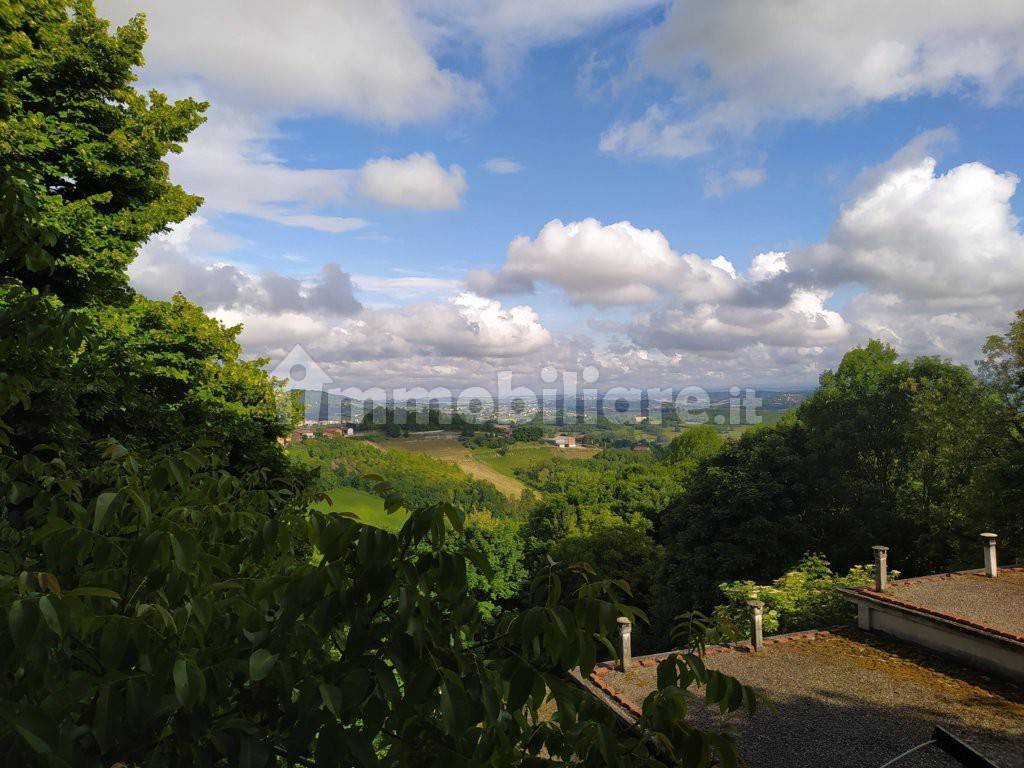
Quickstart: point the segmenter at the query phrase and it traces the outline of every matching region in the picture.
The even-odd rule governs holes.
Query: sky
[[[150,32],[140,86],[210,101],[206,122],[169,162],[172,178],[205,201],[197,213],[147,243],[129,271],[136,290],[159,299],[180,291],[227,324],[241,324],[245,353],[269,358],[272,370],[299,344],[339,387],[492,384],[500,370],[530,384],[543,368],[599,371],[597,386],[810,386],[850,348],[879,337],[907,356],[929,354],[972,364],[988,334],[1003,332],[1024,302],[1024,194],[1017,194],[1024,163],[1024,4],[1014,0],[824,3],[819,0],[675,2],[640,0],[308,0],[292,4],[259,0],[97,0],[98,11],[116,23],[144,11]]]

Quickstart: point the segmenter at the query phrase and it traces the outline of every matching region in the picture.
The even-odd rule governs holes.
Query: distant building
[[[278,443],[285,446],[295,443],[300,442],[304,439],[315,436],[315,430],[308,428],[300,428],[294,430],[284,437],[278,437]]]
[[[335,439],[354,435],[354,427],[342,424],[332,424],[319,429],[315,430],[316,434]]]
[[[557,435],[552,438],[545,438],[545,441],[554,445],[559,448],[575,448],[577,445],[576,437],[571,435]]]

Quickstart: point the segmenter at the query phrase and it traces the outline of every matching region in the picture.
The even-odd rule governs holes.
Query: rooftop
[[[867,587],[856,590],[868,597],[902,607],[918,610],[933,616],[962,624],[1013,640],[1024,642],[1024,566],[1000,567],[998,578],[989,578],[982,569],[893,581],[884,593],[878,593]]]
[[[750,766],[863,768],[880,765],[929,738],[934,725],[942,725],[1002,768],[1024,767],[1024,689],[979,673],[915,646],[851,628],[825,632],[808,632],[766,638],[764,650],[753,654],[745,643],[709,648],[704,663],[762,691],[775,706],[775,713],[763,706],[753,715],[736,715],[728,725],[736,734],[741,753]],[[604,664],[585,683],[625,719],[635,719],[644,698],[655,688],[658,656],[638,658],[626,673]],[[954,768],[959,764],[935,747],[927,747],[900,761],[898,768]],[[935,605],[971,613],[969,596],[963,605],[942,603],[956,598],[935,596],[926,578],[902,585],[918,600],[935,600]],[[718,722],[717,710],[707,711],[698,695],[694,694],[693,719],[706,727]],[[989,621],[1021,620],[1008,614],[982,617]],[[964,585],[973,585],[974,580],[964,577]]]

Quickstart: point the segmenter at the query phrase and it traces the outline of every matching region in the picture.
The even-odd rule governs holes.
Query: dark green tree
[[[0,262],[0,309],[7,374],[0,383],[8,434],[15,451],[24,452],[39,444],[91,437],[78,417],[81,382],[74,369],[80,351],[75,343],[87,334],[96,309],[130,305],[132,297],[125,270],[142,242],[193,212],[201,201],[170,182],[165,156],[175,151],[201,121],[204,105],[189,99],[171,103],[161,93],[139,94],[132,86],[146,33],[140,17],[110,35],[107,23],[95,16],[90,4],[31,1],[0,4],[0,185],[4,205],[0,226],[4,239]]]
[[[693,475],[690,488],[663,513],[661,542],[666,553],[658,590],[658,623],[663,631],[679,613],[696,608],[706,610],[719,600],[717,585],[726,581],[749,579],[760,582],[769,581],[797,562],[808,548],[808,542],[820,541],[826,533],[816,502],[816,481],[808,469],[807,428],[792,416],[776,425],[748,430],[737,440],[729,443]]]
[[[724,445],[725,439],[720,432],[711,425],[705,424],[687,428],[673,439],[666,449],[664,458],[670,462],[687,466],[695,466],[715,455]]]
[[[966,368],[932,356],[901,362],[893,349],[874,341],[845,355],[837,371],[823,374],[820,389],[799,408],[799,417],[809,431],[810,470],[818,480],[816,499],[828,528],[823,548],[810,544],[843,570],[863,561],[872,543],[890,545],[898,565],[909,575],[962,565],[963,546],[975,547],[977,521],[968,513],[974,478],[988,460],[992,447],[988,436],[994,419],[992,392]]]
[[[983,349],[984,357],[980,364],[981,374],[998,397],[999,405],[991,432],[992,459],[978,485],[977,509],[979,517],[986,521],[987,527],[1002,534],[1004,538],[1003,544],[1018,563],[1024,561],[1024,482],[1024,309],[1018,313],[1005,334],[991,336]]]
[[[511,435],[513,440],[526,442],[535,441],[539,441],[543,436],[543,426],[539,423],[534,422],[515,426],[512,430]]]
[[[765,584],[794,566],[806,552],[820,552],[841,571],[864,561],[874,543],[890,546],[892,564],[910,575],[968,566],[975,563],[976,537],[990,517],[980,505],[981,479],[1000,451],[996,430],[1001,416],[995,392],[964,367],[930,356],[902,362],[893,349],[875,340],[846,354],[837,369],[822,375],[819,389],[802,404],[794,418],[750,431],[699,467],[686,491],[664,515],[662,542],[668,552],[663,577],[662,621],[691,606],[705,609],[718,600],[717,585],[725,581],[750,580]]]
[[[570,592],[581,585],[584,573],[599,574],[602,578],[615,579],[629,586],[630,603],[648,611],[653,607],[656,581],[660,572],[663,552],[646,530],[638,526],[619,521],[595,526],[587,532],[570,535],[557,541],[552,548],[552,558],[572,568],[566,581]],[[635,650],[653,652],[671,646],[671,638],[667,633],[653,634],[649,627],[638,628],[634,644]],[[586,566],[582,570],[578,566]]]
[[[245,469],[268,465],[281,472],[286,458],[274,441],[297,416],[292,402],[281,394],[263,369],[266,359],[243,360],[241,346],[236,339],[241,327],[227,328],[179,294],[169,301],[153,301],[137,295],[128,306],[107,307],[95,313],[95,320],[73,373],[84,387],[79,399],[82,422],[91,434],[116,436],[123,444],[132,448],[158,447],[169,450],[183,450],[199,439],[211,440],[226,447],[233,464]]]

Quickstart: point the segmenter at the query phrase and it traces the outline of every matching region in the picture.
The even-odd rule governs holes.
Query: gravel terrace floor
[[[753,716],[741,715],[729,719],[727,727],[737,735],[742,756],[752,768],[876,768],[911,747],[929,739],[934,726],[942,724],[1002,768],[1024,768],[1024,690],[967,669],[909,645],[869,635],[851,627],[816,639],[804,639],[769,645],[760,653],[733,651],[711,654],[704,659],[709,667],[716,668],[765,693],[777,710],[761,707]],[[656,686],[656,667],[633,666],[627,673],[609,672],[602,679],[637,704]],[[900,761],[894,768],[956,768],[959,764],[932,745]],[[716,708],[709,712],[695,694],[693,720],[705,726],[721,724]]]
[[[990,578],[979,572],[965,572],[892,582],[887,592],[895,597],[929,609],[957,615],[994,628],[1020,635],[1024,634],[1024,567],[1001,569],[997,578]]]

